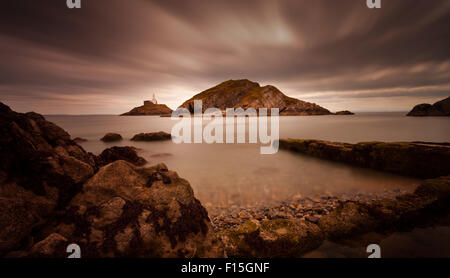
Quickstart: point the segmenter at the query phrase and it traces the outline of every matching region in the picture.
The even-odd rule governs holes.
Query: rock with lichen
[[[69,240],[80,245],[85,257],[220,257],[225,256],[223,250],[214,233],[206,210],[194,196],[192,189],[188,182],[162,164],[147,168],[141,168],[124,161],[119,160],[104,167],[88,181],[83,185],[83,192],[76,195],[68,207],[68,213],[54,231],[60,234]]]

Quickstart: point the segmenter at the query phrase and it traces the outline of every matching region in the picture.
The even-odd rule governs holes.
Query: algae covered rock
[[[251,220],[233,229],[222,231],[218,234],[225,246],[228,256],[233,257],[273,258],[282,257],[299,257],[305,253],[318,247],[322,244],[324,237],[322,232],[318,226],[309,222],[291,219],[279,219],[266,221],[261,223],[255,220]]]
[[[124,161],[120,160],[103,167],[83,187],[83,192],[74,197],[69,206],[69,212],[55,231],[59,233],[71,241],[80,245],[85,257],[220,257],[224,255],[223,250],[213,231],[207,212],[194,195],[192,189],[187,181],[181,178],[174,172],[168,170],[166,166],[162,164],[148,168],[140,168]]]

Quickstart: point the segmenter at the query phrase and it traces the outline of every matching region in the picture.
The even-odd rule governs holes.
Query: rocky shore
[[[131,257],[135,258],[156,257],[170,258],[177,257],[299,257],[317,248],[325,241],[338,241],[354,238],[371,231],[389,233],[431,223],[440,217],[448,217],[450,200],[450,177],[448,173],[448,145],[427,143],[366,143],[353,145],[318,141],[281,140],[283,148],[325,158],[383,170],[393,169],[400,173],[432,178],[424,181],[413,193],[398,191],[386,191],[381,194],[328,196],[295,196],[279,204],[247,206],[214,207],[211,203],[203,205],[196,199],[189,183],[162,164],[145,167],[146,161],[131,147],[111,147],[97,156],[82,149],[64,130],[35,113],[18,114],[0,102],[0,257],[17,258],[67,258],[66,248],[69,243],[77,243],[81,248],[83,258]],[[420,162],[409,162],[415,158],[422,158]]]

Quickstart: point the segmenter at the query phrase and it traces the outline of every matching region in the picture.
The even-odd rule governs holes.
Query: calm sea
[[[351,196],[357,194],[375,194],[388,191],[412,191],[419,184],[417,180],[317,159],[280,150],[276,155],[261,155],[259,151],[260,145],[242,144],[175,144],[170,141],[162,142],[133,142],[129,140],[136,133],[164,131],[170,133],[172,127],[176,122],[170,118],[150,117],[128,117],[96,115],[92,116],[63,116],[51,115],[46,118],[67,130],[73,138],[82,137],[90,141],[80,144],[88,151],[98,154],[104,149],[115,145],[122,146],[134,146],[141,149],[140,154],[152,164],[163,162],[172,170],[177,171],[180,176],[188,180],[194,189],[196,196],[208,206],[248,205],[262,203],[278,202],[299,194],[303,196],[324,195]],[[280,138],[318,139],[353,143],[367,141],[417,141],[450,142],[450,118],[407,118],[404,113],[363,113],[352,116],[280,117]],[[101,142],[99,139],[108,132],[120,133],[124,138],[123,142],[109,144]]]

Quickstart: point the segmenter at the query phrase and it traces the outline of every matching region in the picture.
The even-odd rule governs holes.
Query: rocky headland
[[[192,114],[194,111],[194,100],[202,100],[203,103],[202,112],[209,108],[217,108],[224,111],[228,108],[241,108],[245,109],[252,108],[256,109],[263,108],[279,108],[280,116],[327,115],[332,115],[330,111],[316,104],[307,102],[289,97],[284,94],[274,86],[266,86],[262,87],[257,83],[245,79],[243,80],[229,80],[196,95],[182,104],[180,108],[187,108]]]
[[[414,107],[412,111],[407,114],[407,116],[421,117],[432,116],[450,116],[450,97],[447,98],[432,105],[430,104],[420,104]]]
[[[145,101],[143,106],[136,107],[134,108],[130,111],[121,115],[122,116],[170,116],[172,112],[172,110],[164,104],[155,104],[149,101]]]

